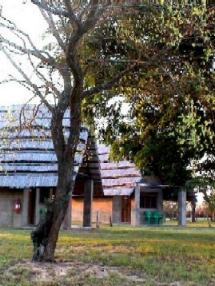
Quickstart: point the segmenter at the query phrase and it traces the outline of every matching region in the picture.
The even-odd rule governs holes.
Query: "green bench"
[[[149,225],[158,225],[163,223],[164,216],[162,212],[158,211],[144,211],[144,224]]]

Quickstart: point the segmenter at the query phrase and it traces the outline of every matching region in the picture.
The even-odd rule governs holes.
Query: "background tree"
[[[138,15],[114,26],[115,37],[103,51],[105,56],[113,50],[123,50],[125,46],[129,46],[133,54],[138,53],[138,61],[144,63],[136,74],[135,70],[130,79],[123,80],[121,87],[118,91],[118,95],[123,95],[130,106],[130,114],[122,115],[114,103],[108,111],[105,107],[108,94],[102,95],[103,107],[101,103],[101,97],[95,100],[96,110],[101,110],[98,116],[109,118],[101,129],[101,134],[108,143],[112,143],[112,155],[115,160],[125,157],[133,159],[138,166],[147,174],[153,174],[160,177],[163,182],[182,188],[188,180],[192,178],[192,171],[199,172],[210,169],[214,170],[214,131],[215,122],[214,118],[215,106],[214,96],[215,84],[214,64],[213,59],[215,51],[214,24],[214,8],[200,4],[168,4],[164,4],[160,6],[149,6],[146,14],[146,6],[138,7]],[[132,35],[130,42],[125,41],[126,32]],[[135,38],[136,46],[129,43]],[[201,161],[204,155],[208,160]]]

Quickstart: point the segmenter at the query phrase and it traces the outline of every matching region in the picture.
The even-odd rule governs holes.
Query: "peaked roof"
[[[137,182],[139,182],[141,178],[140,171],[135,167],[134,163],[128,161],[110,162],[109,157],[110,151],[110,147],[103,145],[97,145],[97,150],[100,166],[100,171],[103,189],[103,191],[105,196],[126,195],[131,195]]]
[[[23,106],[0,107],[0,187],[18,188],[49,187],[55,187],[57,184],[57,159],[55,154],[50,132],[51,116],[50,112],[43,106],[28,105]],[[126,161],[110,162],[109,158],[110,148],[102,144],[92,144],[92,140],[88,139],[88,132],[86,128],[82,127],[78,147],[75,156],[74,172],[73,177],[75,179],[80,170],[83,169],[84,156],[86,149],[91,149],[92,153],[92,160],[89,164],[90,174],[101,181],[102,189],[105,196],[126,195],[131,195],[137,182],[141,180],[141,175],[139,171],[132,162]],[[65,138],[68,136],[68,130],[70,126],[70,114],[66,111],[63,122]]]
[[[51,115],[47,109],[43,106],[38,107],[32,105],[20,106],[0,107],[0,187],[20,188],[41,187],[54,187],[57,183],[57,159],[55,154],[51,137],[50,127],[51,121]],[[81,128],[79,144],[75,156],[75,172],[73,175],[75,179],[82,161],[86,146],[88,135],[87,128]],[[65,115],[63,123],[65,137],[68,137],[68,130],[70,121],[69,116],[69,111]]]

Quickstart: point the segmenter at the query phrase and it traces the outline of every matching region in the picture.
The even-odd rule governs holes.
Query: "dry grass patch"
[[[74,285],[83,286],[94,285],[95,283],[99,286],[125,285],[126,286],[137,286],[144,285],[146,281],[145,279],[131,273],[124,268],[116,267],[111,267],[93,264],[89,264],[77,262],[51,263],[34,263],[27,261],[23,261],[16,264],[10,266],[1,273],[1,280],[0,285],[11,285],[20,285],[25,286],[29,285],[42,286],[60,286],[58,285],[70,286]],[[114,284],[119,283],[121,284]]]

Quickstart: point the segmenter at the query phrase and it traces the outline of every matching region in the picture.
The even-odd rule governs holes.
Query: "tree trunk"
[[[211,211],[211,221],[214,222],[215,220],[215,215],[214,211]]]
[[[67,169],[67,172],[59,172],[59,173],[58,186],[56,191],[56,195],[54,201],[47,204],[47,211],[46,215],[44,219],[40,221],[36,229],[32,232],[31,236],[34,248],[32,260],[35,261],[54,262],[54,255],[60,229],[62,223],[67,212],[68,207],[70,200],[71,194],[74,187],[74,182],[71,182],[71,170],[65,162],[64,165],[64,170]]]
[[[197,198],[193,197],[191,202],[192,210],[192,222],[196,222],[196,199]]]
[[[76,86],[73,90],[70,102],[70,116],[71,123],[69,135],[67,142],[65,141],[63,129],[63,122],[64,114],[66,109],[60,110],[54,114],[53,114],[51,126],[52,136],[55,151],[58,161],[58,183],[54,200],[48,207],[47,215],[44,220],[40,222],[36,230],[32,232],[32,239],[34,247],[33,261],[43,261],[54,262],[54,254],[61,225],[67,212],[71,196],[73,192],[75,182],[73,178],[74,170],[75,155],[80,136],[81,110],[82,80],[81,84]]]

